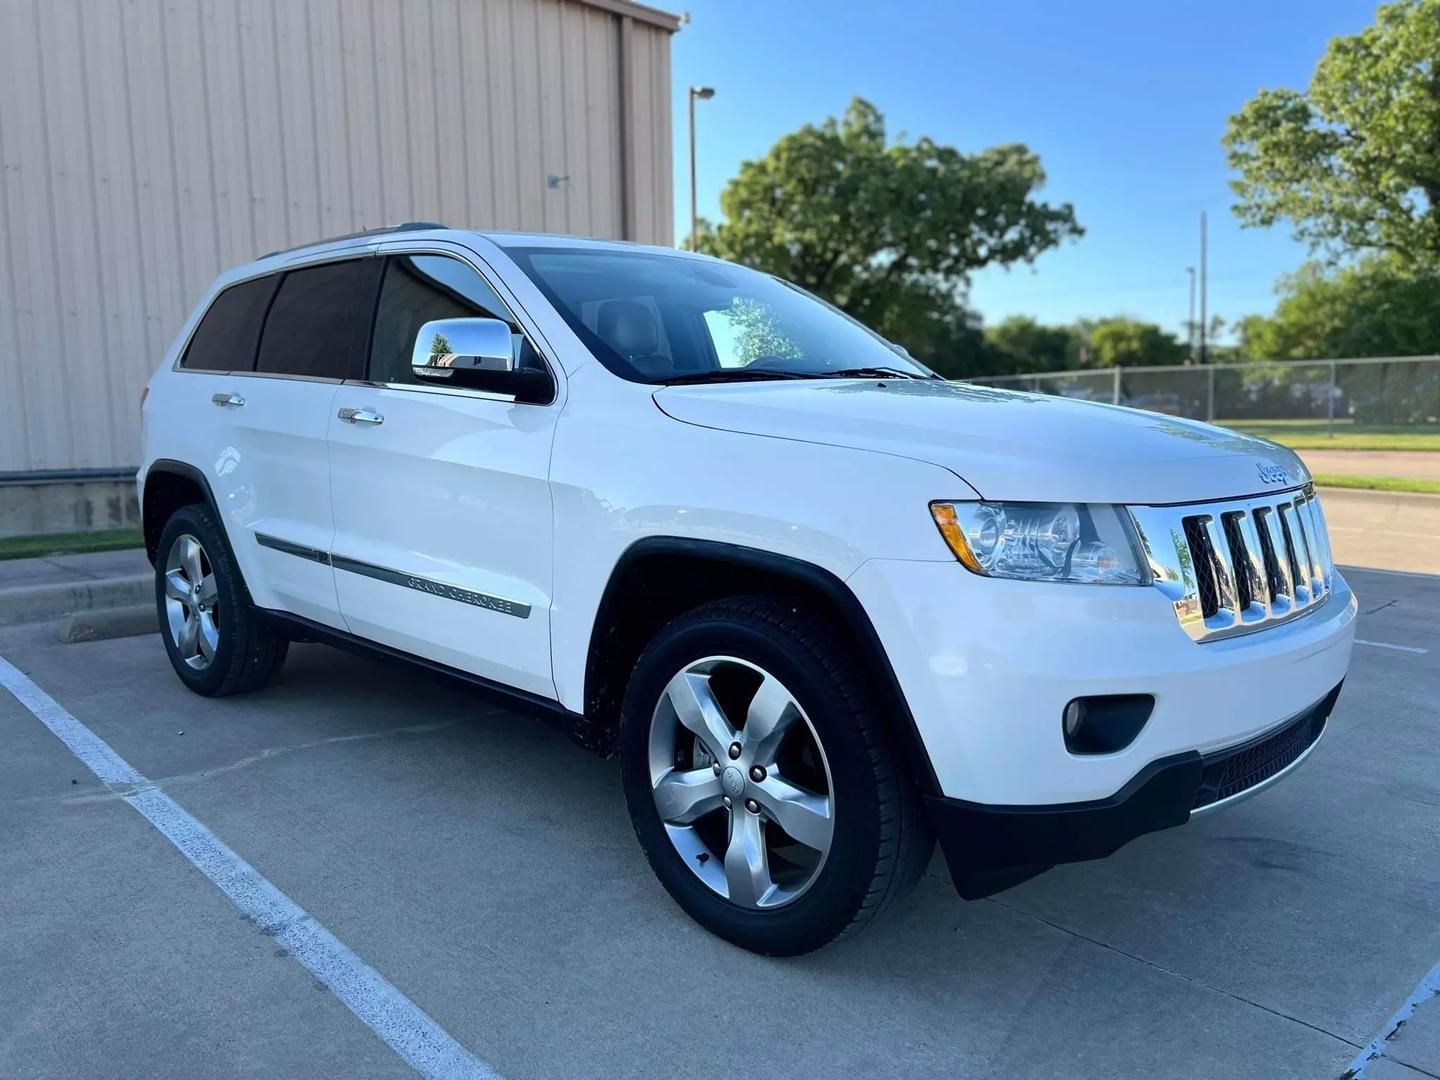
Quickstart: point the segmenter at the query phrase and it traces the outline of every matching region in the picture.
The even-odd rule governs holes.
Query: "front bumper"
[[[1057,864],[1104,858],[1140,835],[1173,827],[1262,791],[1300,765],[1319,741],[1342,686],[1336,685],[1323,699],[1278,726],[1240,744],[1205,754],[1192,750],[1150,763],[1118,792],[1104,799],[1056,805],[989,805],[942,797],[928,798],[928,808],[958,892],[966,899],[977,899],[1011,886]]]
[[[1292,730],[1301,731],[1298,744],[1277,747],[1292,767],[1319,736],[1349,666],[1357,606],[1354,594],[1338,571],[1328,598],[1302,617],[1243,636],[1197,643],[1181,628],[1171,604],[1157,588],[1036,583],[979,578],[956,563],[870,560],[848,582],[871,617],[905,697],[924,756],[933,784],[925,794],[954,879],[963,896],[984,896],[1054,864],[1104,857],[1138,835],[1178,825],[1237,794],[1279,777],[1247,774],[1245,754]],[[1149,694],[1154,708],[1132,741],[1113,753],[1071,753],[1063,736],[1062,713],[1074,698]],[[1240,777],[1221,775],[1227,761]]]
[[[1353,593],[1337,571],[1329,598],[1299,619],[1242,636],[1201,643],[1191,639],[1177,621],[1172,603],[1156,588],[1006,581],[975,576],[956,563],[870,560],[847,579],[872,621],[911,713],[936,789],[926,793],[988,805],[1049,805],[1093,802],[1115,796],[1152,763],[1193,751],[1206,755],[1256,737],[1310,707],[1344,679],[1349,664],[1357,605]],[[1080,697],[1147,694],[1155,700],[1151,715],[1132,742],[1113,753],[1069,753],[1060,720],[1068,702]]]

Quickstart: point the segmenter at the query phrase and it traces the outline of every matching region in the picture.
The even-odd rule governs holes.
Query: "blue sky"
[[[1233,219],[1221,138],[1227,118],[1261,87],[1304,86],[1331,36],[1357,32],[1374,19],[1375,0],[1124,0],[996,2],[901,0],[883,4],[811,0],[690,0],[691,21],[673,41],[676,241],[690,228],[686,89],[691,85],[714,85],[717,97],[697,103],[700,214],[719,218],[719,192],[744,159],[760,157],[783,133],[841,112],[853,95],[865,96],[884,112],[891,133],[926,134],[970,152],[1002,142],[1023,142],[1039,153],[1049,176],[1043,199],[1073,203],[1086,235],[1024,267],[985,270],[975,277],[970,300],[988,322],[1023,313],[1054,323],[1120,313],[1145,318],[1181,333],[1188,306],[1187,266],[1198,264],[1199,213],[1209,211],[1210,312],[1230,319],[1274,308],[1274,280],[1307,257],[1285,228],[1243,231]]]

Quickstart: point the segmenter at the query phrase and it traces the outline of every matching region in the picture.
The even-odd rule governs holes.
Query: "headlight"
[[[1081,583],[1143,585],[1151,580],[1125,509],[1109,505],[1034,503],[932,502],[931,513],[941,533],[957,559],[973,573],[1000,578]]]

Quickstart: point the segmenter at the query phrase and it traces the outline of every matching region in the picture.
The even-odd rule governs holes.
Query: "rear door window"
[[[275,289],[277,276],[267,275],[230,286],[217,296],[200,321],[181,361],[181,368],[189,370],[224,372],[253,370],[261,324]]]
[[[255,371],[294,376],[342,379],[361,376],[361,352],[368,328],[379,261],[370,257],[299,268],[285,273],[264,324]]]

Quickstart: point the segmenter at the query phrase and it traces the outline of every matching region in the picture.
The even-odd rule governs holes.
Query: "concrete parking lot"
[[[1323,489],[1321,495],[1336,560],[1341,563],[1435,575],[1440,572],[1440,496],[1432,495],[1337,489]],[[1440,611],[1436,611],[1435,623],[1440,626]]]
[[[1440,716],[1440,577],[1350,570],[1362,610],[1354,667],[1324,742],[1287,783],[1226,813],[1137,841],[1106,862],[1060,868],[987,902],[960,902],[937,861],[910,901],[864,935],[801,960],[762,960],[704,934],[676,908],[653,878],[630,832],[614,764],[589,757],[556,731],[431,677],[313,646],[296,646],[279,685],[255,695],[210,702],[182,690],[153,635],[66,646],[45,623],[0,629],[0,654],[492,1070],[503,1078],[813,1076],[1340,1077],[1410,998],[1424,1002],[1364,1071],[1371,1080],[1440,1075],[1440,1004],[1419,988],[1440,957]],[[18,699],[0,689],[0,1075],[17,1077],[408,1076],[411,1068],[281,944],[274,926],[256,926],[127,801],[96,778]],[[1216,687],[1216,708],[1244,708],[1244,687]]]

